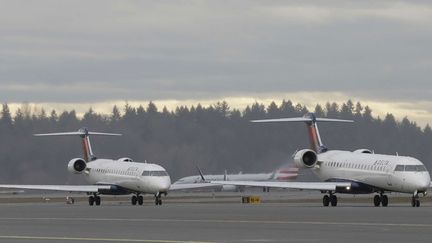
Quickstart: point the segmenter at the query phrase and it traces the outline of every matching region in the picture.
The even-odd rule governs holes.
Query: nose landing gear
[[[411,202],[411,206],[414,207],[420,207],[420,202],[418,192],[416,191],[412,197]]]
[[[161,193],[157,193],[156,195],[155,193],[155,205],[162,205]]]

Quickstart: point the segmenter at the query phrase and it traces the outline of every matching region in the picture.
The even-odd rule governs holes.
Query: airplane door
[[[389,174],[388,180],[388,184],[391,184],[391,187],[395,190],[403,190],[406,178],[405,177],[404,169],[403,165],[397,165],[396,169],[390,168],[393,169]],[[400,166],[402,167],[399,167]]]

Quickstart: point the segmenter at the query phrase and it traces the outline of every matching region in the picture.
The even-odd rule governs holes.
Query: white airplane
[[[385,192],[399,192],[412,194],[411,206],[416,207],[420,206],[419,194],[425,196],[431,185],[430,175],[423,163],[416,159],[411,157],[376,154],[369,150],[365,149],[360,149],[353,152],[349,151],[329,150],[323,145],[318,129],[317,122],[354,122],[349,120],[317,118],[312,112],[300,118],[289,118],[258,120],[251,121],[256,123],[271,122],[306,122],[310,139],[311,149],[304,149],[295,153],[294,158],[294,162],[298,167],[310,169],[317,175],[322,182],[265,182],[243,181],[213,181],[210,183],[228,185],[285,188],[309,190],[317,190],[328,194],[323,197],[323,206],[337,206],[337,198],[335,193],[358,194],[363,194],[378,193],[374,197],[374,206],[388,206],[388,198]]]
[[[70,160],[67,167],[68,171],[74,174],[81,174],[85,176],[87,180],[91,185],[21,185],[1,184],[0,188],[36,190],[47,190],[73,192],[83,192],[89,195],[89,206],[100,205],[101,201],[100,195],[124,195],[133,194],[130,201],[134,205],[143,205],[143,198],[142,194],[153,194],[155,198],[155,205],[162,205],[161,194],[165,195],[171,190],[180,190],[193,188],[215,186],[210,184],[193,184],[171,185],[170,177],[166,171],[162,166],[155,164],[134,162],[129,158],[122,158],[117,160],[107,159],[98,159],[94,154],[90,142],[89,135],[120,136],[121,134],[90,132],[86,128],[82,128],[75,132],[69,132],[42,134],[35,134],[35,136],[52,136],[77,135],[82,138],[82,142],[84,158],[77,158]]]
[[[224,174],[208,174],[204,175],[198,167],[199,175],[196,175],[184,177],[176,181],[173,185],[182,184],[205,183],[211,181],[275,181],[288,181],[295,180],[298,175],[298,168],[293,166],[294,167],[283,167],[272,172],[268,173],[245,173],[231,174],[227,174],[226,170]],[[216,187],[211,189],[216,189],[222,191],[244,191],[244,186],[226,185],[220,185],[220,187]],[[269,188],[263,187],[263,191],[269,191]]]

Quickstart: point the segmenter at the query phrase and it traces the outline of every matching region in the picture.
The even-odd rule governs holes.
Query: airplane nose
[[[428,190],[428,189],[430,186],[431,180],[430,182],[430,177],[429,173],[425,173],[425,175],[420,178],[419,179],[416,184],[417,184],[417,186],[419,190],[420,191],[424,191]]]
[[[171,182],[169,177],[166,178],[165,177],[163,181],[161,181],[160,186],[160,191],[167,192],[169,189],[171,185]]]

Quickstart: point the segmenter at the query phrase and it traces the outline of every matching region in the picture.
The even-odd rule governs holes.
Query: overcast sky
[[[126,101],[138,103],[154,100],[163,105],[203,103],[208,104],[220,99],[227,99],[234,106],[241,106],[247,102],[291,99],[295,102],[311,105],[328,101],[344,101],[349,98],[371,105],[379,116],[391,111],[399,117],[408,116],[422,124],[432,122],[432,4],[427,1],[246,1],[191,1],[125,1],[83,1],[37,0],[33,1],[1,0],[0,15],[0,102],[6,102],[16,106],[23,101],[61,109],[67,109],[93,106],[103,111],[113,104]]]

